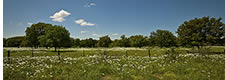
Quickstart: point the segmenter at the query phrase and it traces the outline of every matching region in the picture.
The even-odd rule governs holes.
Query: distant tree
[[[72,47],[80,47],[80,39],[79,38],[73,39],[75,38],[70,38]]]
[[[67,28],[60,26],[54,25],[53,27],[49,27],[45,29],[45,35],[42,35],[38,37],[40,44],[44,46],[44,45],[47,46],[54,47],[56,52],[57,48],[64,47],[69,47],[70,45],[70,34],[68,30],[65,29]]]
[[[20,45],[24,39],[24,36],[19,36],[15,37],[12,37],[7,39],[5,45],[5,46],[10,47],[20,47]]]
[[[97,41],[97,40],[90,38],[88,39],[89,47],[96,47]]]
[[[120,40],[119,41],[120,45],[119,43],[120,47],[130,47],[130,41],[128,37],[127,39],[125,35],[122,35],[120,38],[122,39]]]
[[[32,47],[32,45],[30,41],[26,39],[26,35],[24,38],[24,39],[20,45],[22,47]]]
[[[3,47],[7,47],[6,44],[7,39],[5,38],[3,38]]]
[[[148,45],[148,41],[146,40],[149,38],[142,36],[144,35],[134,35],[136,36],[132,36],[128,39],[130,39],[130,43],[131,47],[140,47],[147,46]]]
[[[88,47],[88,40],[86,39],[82,40],[80,42],[80,47]]]
[[[80,39],[78,38],[74,40],[74,46],[79,47],[80,47]]]
[[[80,47],[96,47],[97,42],[98,41],[91,38],[88,39],[82,40],[80,42]]]
[[[176,37],[172,34],[174,33],[167,31],[169,30],[158,30],[155,32],[151,32],[150,37],[149,41],[150,39],[150,44],[154,46],[165,47],[169,47],[177,45],[176,44]]]
[[[121,40],[117,39],[115,39],[115,41],[114,39],[110,45],[110,47],[121,47]]]
[[[109,47],[109,46],[111,43],[112,42],[109,36],[107,34],[106,36],[100,37],[98,42],[97,45],[99,47]]]
[[[26,36],[24,42],[23,40],[23,45],[21,46],[28,46],[37,48],[40,44],[38,37],[45,34],[46,31],[45,30],[46,28],[51,27],[53,26],[50,24],[43,23],[39,22],[41,23],[33,24],[32,23],[31,27],[27,27],[26,32],[25,30]]]
[[[191,46],[198,46],[196,47],[200,48],[207,45],[222,44],[224,44],[225,42],[225,27],[224,23],[221,22],[222,18],[217,18],[219,19],[214,18],[204,17],[202,18],[196,18],[189,21],[185,21],[184,24],[180,25],[178,29],[177,28],[178,37],[180,44],[184,46],[190,45]]]

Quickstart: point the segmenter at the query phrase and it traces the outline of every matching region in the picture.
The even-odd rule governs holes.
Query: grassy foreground
[[[85,80],[147,80],[151,79],[156,80],[160,79],[167,80],[201,80],[211,79],[212,80],[223,80],[225,76],[225,54],[202,55],[198,54],[187,54],[183,52],[178,50],[175,52],[170,52],[169,54],[165,54],[166,49],[153,49],[151,52],[153,57],[149,58],[147,52],[144,50],[129,51],[129,55],[127,57],[125,52],[120,50],[113,52],[108,52],[107,56],[101,55],[101,52],[89,50],[89,52],[87,51],[85,56],[82,55],[82,50],[77,52],[78,53],[72,52],[68,52],[62,53],[61,59],[59,60],[55,53],[50,51],[45,53],[36,50],[35,57],[31,57],[30,51],[21,51],[19,52],[15,51],[11,53],[10,64],[7,57],[7,52],[8,51],[4,50],[4,62],[3,66],[4,70],[3,75],[4,79],[8,80],[12,80],[16,79],[21,80],[27,79],[28,80]],[[119,52],[121,54],[115,54]]]

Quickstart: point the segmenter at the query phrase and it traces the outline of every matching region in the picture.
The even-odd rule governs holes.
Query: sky
[[[26,28],[31,26],[31,24],[35,24],[41,22],[64,26],[70,32],[70,36],[74,38],[78,38],[82,39],[91,38],[97,39],[102,36],[109,35],[113,39],[118,39],[123,34],[127,36],[136,35],[140,35],[149,36],[151,32],[158,30],[156,29],[168,30],[172,32],[176,35],[176,31],[179,26],[186,21],[196,18],[200,18],[206,16],[218,18],[220,17],[223,18],[222,22],[225,23],[225,0],[3,0],[3,37],[7,38],[17,36],[24,36]]]

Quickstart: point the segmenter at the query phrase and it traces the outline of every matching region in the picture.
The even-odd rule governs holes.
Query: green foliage
[[[69,31],[65,29],[65,27],[55,25],[44,23],[40,23],[42,22],[35,24],[30,25],[32,26],[31,27],[27,27],[26,31],[24,32],[26,32],[26,36],[24,41],[22,42],[22,46],[39,47],[56,47],[54,48],[61,47],[70,47],[72,46],[70,40],[70,35]]]
[[[80,47],[80,39],[79,38],[73,39],[75,38],[70,38],[72,48],[73,47]]]
[[[131,47],[139,47],[148,46],[148,41],[147,37],[145,37],[142,35],[134,35],[136,36],[132,36],[128,39],[130,39],[130,43]]]
[[[114,39],[110,45],[110,47],[122,47],[121,44],[121,40],[115,39],[115,41]]]
[[[45,29],[45,35],[42,35],[38,37],[40,44],[43,46],[55,47],[55,48],[59,47],[57,48],[62,47],[70,47],[70,34],[68,30],[67,31],[65,27],[54,25],[56,26],[49,27]]]
[[[109,36],[107,34],[106,36],[100,37],[98,42],[97,45],[99,47],[109,47],[111,42],[112,42]]]
[[[225,25],[221,22],[222,18],[217,18],[219,19],[214,18],[205,17],[201,18],[196,18],[189,21],[185,21],[184,24],[180,25],[178,29],[177,30],[179,40],[180,44],[184,46],[188,45],[202,47],[200,46],[211,45],[223,45],[221,44],[225,43]]]
[[[130,47],[130,41],[128,37],[127,39],[125,35],[122,35],[120,38],[122,39],[116,39],[112,42],[111,47]]]
[[[82,40],[80,42],[80,47],[96,47],[97,42],[98,41],[91,38],[88,39]]]
[[[6,39],[4,37],[4,44],[3,42],[4,45],[2,46],[11,47],[20,47],[21,44],[24,39],[24,36],[16,36],[18,37],[13,37]]]
[[[121,43],[120,47],[130,47],[130,42],[129,38],[128,38],[124,35],[123,35],[119,38],[121,38],[120,44]]]
[[[32,23],[31,27],[27,27],[26,32],[25,30],[26,34],[25,41],[23,43],[24,46],[37,47],[41,44],[40,43],[38,37],[44,35],[45,35],[46,31],[47,28],[53,26],[50,24],[43,23],[39,22],[41,23],[33,24]]]
[[[18,44],[23,47],[36,47],[34,48],[41,47],[73,47],[137,47],[154,46],[165,47],[180,46],[191,47],[196,46],[199,48],[203,46],[224,46],[225,44],[225,24],[221,22],[222,18],[217,19],[215,18],[204,17],[202,18],[196,18],[192,20],[188,21],[185,21],[184,24],[180,25],[178,29],[177,28],[178,38],[172,34],[174,33],[172,33],[167,30],[159,30],[150,33],[150,37],[149,38],[145,36],[141,35],[136,35],[129,37],[124,36],[126,35],[122,35],[120,38],[122,39],[116,39],[112,41],[108,35],[106,36],[100,37],[99,40],[95,40],[91,38],[82,40],[78,39],[74,39],[69,37],[70,35],[69,31],[65,29],[65,27],[49,24],[40,22],[36,24],[32,24],[29,28],[28,26],[25,32],[26,34],[23,41],[19,41],[15,42],[11,40],[3,39],[4,45],[2,46],[7,47],[8,45],[13,46],[19,46],[16,44]]]
[[[176,38],[172,33],[167,30],[157,30],[156,32],[152,32],[150,36],[150,44],[154,46],[165,47],[169,47],[177,45],[176,44]]]
[[[7,39],[5,38],[3,38],[3,47],[4,47],[8,46],[6,45],[7,41],[6,43]]]

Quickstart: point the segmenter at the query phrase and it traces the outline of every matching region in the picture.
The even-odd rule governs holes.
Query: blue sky
[[[113,39],[119,38],[120,36],[124,34],[128,36],[140,34],[142,35],[149,36],[151,32],[160,29],[168,30],[174,33],[179,26],[184,22],[194,18],[198,18],[206,16],[221,18],[225,19],[225,4],[224,6],[225,0],[4,0],[3,11],[3,29],[4,27],[3,36],[6,38],[14,36],[21,36],[25,35],[25,29],[31,25],[40,22],[50,23],[52,24],[65,26],[69,30],[71,37],[84,39],[87,38],[93,38],[98,39],[99,36],[109,35]],[[225,20],[221,21],[225,23]]]

